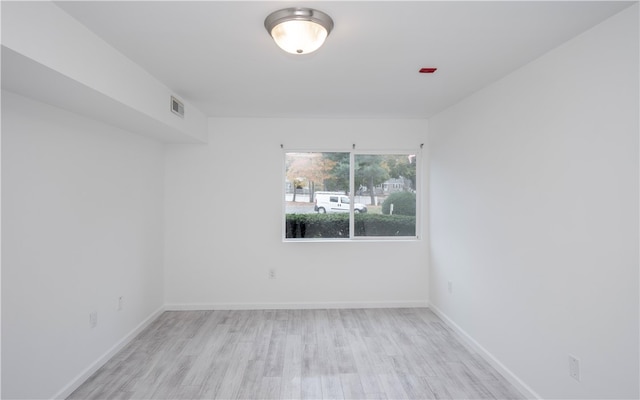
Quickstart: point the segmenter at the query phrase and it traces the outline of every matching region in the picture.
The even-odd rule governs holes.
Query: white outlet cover
[[[89,323],[91,328],[95,328],[97,325],[97,312],[91,312],[89,316]]]
[[[577,358],[573,356],[569,355],[569,376],[577,381],[580,381],[580,360]]]

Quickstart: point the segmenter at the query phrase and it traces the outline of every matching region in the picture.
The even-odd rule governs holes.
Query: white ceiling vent
[[[179,115],[180,117],[184,117],[184,104],[173,96],[171,96],[171,111],[175,114]]]

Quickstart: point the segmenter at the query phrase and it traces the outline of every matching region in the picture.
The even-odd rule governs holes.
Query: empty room
[[[1,398],[10,399],[634,399],[640,398],[639,195],[640,78],[639,3],[631,1],[1,1]]]

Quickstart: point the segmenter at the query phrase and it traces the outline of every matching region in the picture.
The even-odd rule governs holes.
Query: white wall
[[[431,171],[431,235],[430,302],[542,398],[639,398],[638,343],[638,203],[638,109],[638,8],[637,4],[519,70],[429,120]],[[573,381],[568,374],[568,353],[580,358],[582,382]],[[447,291],[447,281],[453,281],[453,294]]]
[[[2,226],[3,237],[2,268],[2,398],[48,398],[61,393],[91,366],[163,305],[162,266],[163,224],[163,148],[159,143],[8,92],[2,91]],[[92,330],[89,326],[89,314],[98,311],[98,326]],[[124,296],[124,309],[117,312],[118,296]]]
[[[279,145],[292,149],[349,150],[354,142],[358,149],[417,149],[426,139],[427,122],[422,120],[240,119],[209,119],[210,134],[208,145],[167,145],[165,197],[166,248],[165,257],[165,295],[168,308],[265,307],[304,307],[390,305],[426,305],[428,281],[427,277],[426,240],[385,243],[282,243],[283,151]],[[270,268],[277,269],[277,279],[266,279]]]

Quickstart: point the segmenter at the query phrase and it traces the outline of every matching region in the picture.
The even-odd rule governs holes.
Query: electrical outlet
[[[276,270],[272,268],[273,269],[269,269],[268,274],[268,278],[271,279],[276,279]]]
[[[98,319],[97,311],[94,311],[89,314],[89,324],[90,328],[96,328],[98,320],[97,317]]]
[[[580,380],[580,360],[577,358],[571,355],[569,355],[569,376],[579,382]]]
[[[123,310],[124,304],[124,300],[123,296],[119,296],[118,301],[118,306],[117,310],[119,311]]]
[[[453,291],[453,283],[452,281],[448,281],[448,291],[451,295]]]

